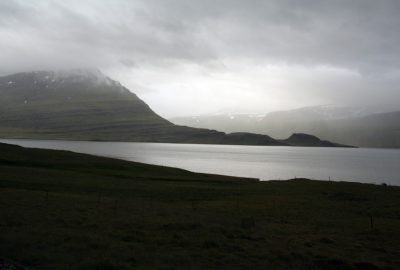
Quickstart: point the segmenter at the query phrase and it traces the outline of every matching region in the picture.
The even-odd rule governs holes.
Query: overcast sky
[[[219,112],[258,113],[324,104],[360,106],[372,106],[385,110],[400,108],[400,1],[396,0],[266,0],[262,1],[252,0],[150,0],[136,1],[100,0],[58,1],[0,0],[0,74],[31,70],[88,67],[97,67],[136,93],[162,116],[197,115]]]

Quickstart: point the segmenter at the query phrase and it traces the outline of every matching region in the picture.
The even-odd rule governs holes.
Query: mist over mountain
[[[0,0],[0,270],[117,270],[153,269],[196,270],[200,269],[347,270],[400,270],[400,0],[217,0]]]
[[[359,108],[328,105],[323,106],[319,106],[305,107],[292,110],[278,111],[272,112],[265,114],[245,114],[223,113],[196,116],[180,117],[171,118],[170,120],[177,124],[185,125],[202,128],[211,128],[228,132],[232,132],[255,131],[264,133],[268,129],[272,136],[283,138],[297,132],[296,128],[303,128],[297,124],[301,123],[301,125],[312,122],[324,122],[329,120],[344,119],[364,116],[370,114],[373,110],[366,108]],[[272,126],[275,128],[267,128]]]
[[[237,115],[231,114],[227,114],[187,117],[180,117],[170,119],[173,123],[201,128],[213,128],[221,131],[230,132],[246,131],[269,135],[276,138],[286,138],[294,133],[306,133],[315,135],[321,138],[339,143],[364,147],[400,147],[400,112],[376,113],[373,109],[367,108],[341,107],[337,106],[314,106],[285,111],[279,111],[260,115],[248,114]]]
[[[227,134],[213,130],[199,129],[175,125],[153,112],[148,105],[119,83],[107,77],[98,70],[82,69],[78,70],[26,72],[11,75],[0,78],[0,136],[4,138],[26,138],[49,139],[126,141],[169,142],[234,144],[285,145],[265,135],[243,133]]]
[[[341,143],[354,145],[364,147],[400,148],[400,111],[393,112],[372,114],[362,117],[333,120],[323,124],[315,123],[303,129],[319,136],[322,136],[329,140],[334,140]]]
[[[202,115],[230,108],[233,112],[248,113],[268,112],[324,104],[331,104],[347,106],[374,106],[385,110],[389,107],[395,110],[400,98],[399,83],[400,58],[398,25],[400,25],[399,2],[394,0],[374,1],[370,0],[338,1],[284,1],[280,0],[254,1],[231,0],[213,1],[209,0],[197,1],[178,0],[170,1],[149,0],[125,1],[82,1],[40,0],[32,1],[0,1],[0,76],[23,71],[73,68],[85,66],[98,67],[134,91],[163,117],[185,116],[189,114]]]
[[[293,143],[276,140],[267,135],[256,134],[249,132],[236,132],[228,134],[214,130],[175,125],[157,114],[144,102],[133,93],[119,83],[106,76],[98,70],[86,69],[78,69],[74,70],[50,71],[42,71],[21,73],[0,77],[0,137],[5,138],[59,139],[74,140],[128,141],[147,142],[196,143],[254,145],[291,145]],[[322,146],[336,146],[332,144],[325,144]]]

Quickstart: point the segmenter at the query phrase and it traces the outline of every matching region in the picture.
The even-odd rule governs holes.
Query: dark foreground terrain
[[[314,181],[302,179],[283,181],[260,182],[227,177],[191,173],[183,170],[142,164],[59,151],[30,149],[0,144],[0,269],[104,269],[327,269],[400,269],[400,189],[396,187],[380,186],[364,184]]]

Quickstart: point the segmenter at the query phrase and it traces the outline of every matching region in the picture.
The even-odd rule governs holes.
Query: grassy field
[[[400,188],[394,187],[342,182],[312,181],[304,179],[281,181],[258,182],[245,179],[193,173],[182,170],[84,155],[63,151],[28,149],[0,144],[0,269],[3,262],[22,265],[28,269],[83,269],[87,270],[134,269],[367,269],[400,269]]]

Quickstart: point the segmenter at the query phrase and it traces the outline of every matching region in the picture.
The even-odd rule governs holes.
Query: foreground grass
[[[243,181],[237,178],[191,173],[183,170],[128,162],[61,151],[27,149],[0,144],[0,258],[8,262],[21,264],[30,269],[223,269],[400,269],[400,189],[396,187],[379,186],[363,184],[313,181],[303,179],[265,182]]]

